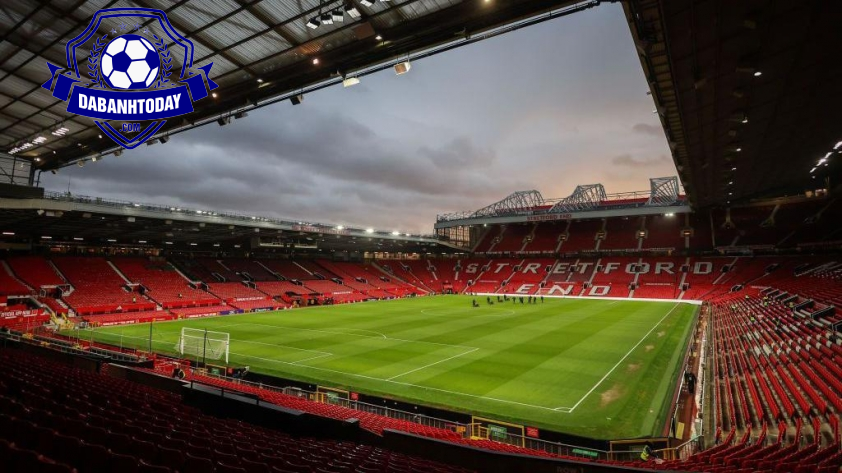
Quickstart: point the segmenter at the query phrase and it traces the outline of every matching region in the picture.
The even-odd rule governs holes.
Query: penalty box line
[[[556,408],[557,411],[571,413],[601,384],[602,384],[613,371],[655,330],[680,304],[680,302],[677,302],[639,341],[600,379],[572,408],[562,407]],[[570,409],[566,411],[563,409]]]

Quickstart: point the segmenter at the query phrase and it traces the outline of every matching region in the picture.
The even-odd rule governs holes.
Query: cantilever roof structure
[[[211,1],[125,0],[21,0],[5,3],[0,11],[0,152],[31,160],[34,172],[49,170],[117,149],[112,141],[101,138],[91,119],[67,114],[66,105],[40,86],[49,76],[44,63],[63,64],[65,43],[84,29],[98,8],[162,8],[175,28],[195,43],[197,64],[214,63],[212,78],[221,85],[214,100],[200,100],[188,120],[170,120],[160,134],[171,134],[342,81],[343,76],[356,77],[395,65],[398,61],[423,57],[545,20],[597,6],[601,1],[545,0],[219,0]],[[842,61],[838,60],[842,45],[842,2],[814,0],[779,2],[771,0],[629,0],[622,3],[664,131],[689,200],[694,207],[726,204],[826,187],[828,176],[839,175],[842,145]],[[344,15],[342,21],[312,29],[306,23],[317,15],[353,5],[360,12],[359,19]],[[57,127],[68,128],[64,135],[52,134]]]
[[[8,152],[29,142],[29,146],[14,155],[36,159],[35,168],[42,171],[58,168],[79,159],[118,149],[112,141],[103,138],[91,119],[67,114],[67,104],[58,100],[40,86],[50,78],[46,63],[65,65],[65,44],[85,29],[97,10],[107,8],[152,8],[164,10],[173,27],[195,44],[195,64],[213,63],[212,79],[220,85],[215,98],[197,101],[188,121],[171,119],[160,133],[170,133],[217,120],[221,117],[343,80],[341,74],[361,75],[405,61],[483,39],[505,31],[598,5],[599,1],[577,2],[570,0],[388,0],[218,0],[210,1],[130,0],[21,0],[4,4],[0,12],[0,152]],[[318,15],[353,6],[359,12],[358,19],[345,13],[342,20],[309,29],[307,22]],[[51,134],[58,126],[69,129],[63,136]],[[103,22],[101,35],[113,27]],[[43,142],[32,143],[38,137],[46,138]]]
[[[757,198],[774,197],[828,187],[825,178],[840,175],[842,153],[842,28],[838,27],[842,12],[842,1],[708,0],[631,0],[623,5],[655,103],[655,113],[659,113],[684,188],[693,206],[724,205]]]

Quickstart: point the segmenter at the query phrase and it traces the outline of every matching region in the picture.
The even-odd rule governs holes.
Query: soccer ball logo
[[[101,60],[101,70],[103,78],[111,88],[116,89],[129,90],[146,89],[154,82],[157,77],[160,66],[160,58],[154,46],[140,35],[126,34],[112,40],[106,47]]]

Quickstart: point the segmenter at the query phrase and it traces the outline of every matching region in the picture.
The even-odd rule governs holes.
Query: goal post
[[[198,360],[200,356],[203,362],[208,359],[215,360],[223,360],[227,365],[229,357],[230,334],[226,332],[221,332],[182,327],[180,337],[176,349],[180,355],[194,358]]]

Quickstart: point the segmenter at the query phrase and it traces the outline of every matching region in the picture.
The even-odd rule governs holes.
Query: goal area
[[[205,360],[223,360],[227,365],[229,356],[230,334],[226,332],[208,331],[209,330],[182,327],[180,337],[176,349],[179,354],[186,357]]]

